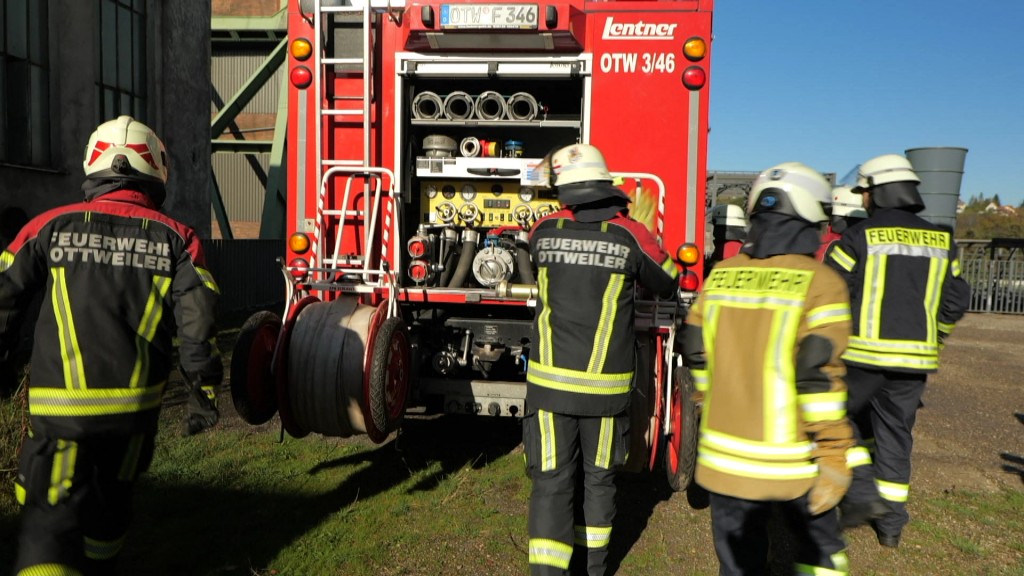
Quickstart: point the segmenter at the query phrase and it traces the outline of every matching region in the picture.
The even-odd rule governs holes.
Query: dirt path
[[[985,314],[969,314],[959,323],[942,353],[940,371],[930,378],[915,429],[914,469],[912,485],[932,489],[994,490],[1001,486],[1020,486],[1024,477],[1024,424],[1016,414],[1024,413],[1024,316]]]

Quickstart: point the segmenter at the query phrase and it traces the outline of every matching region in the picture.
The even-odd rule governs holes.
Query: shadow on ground
[[[408,480],[411,475],[430,468],[433,472],[414,485],[410,491],[433,490],[447,477],[468,466],[478,468],[508,453],[521,443],[519,422],[511,420],[499,422],[453,417],[429,421],[408,420],[401,435],[383,445],[316,465],[296,477],[264,483],[273,486],[295,485],[296,491],[254,492],[183,483],[171,484],[147,475],[137,487],[135,517],[118,565],[118,574],[149,576],[213,576],[271,574],[264,570],[279,553],[329,517],[359,501],[366,501]],[[313,477],[335,467],[360,467],[328,494],[302,494],[303,476]],[[0,541],[5,543],[0,554],[0,574],[12,565],[17,531],[16,518],[4,517],[0,519]],[[299,441],[318,441],[314,438]]]
[[[1024,455],[1016,454],[1008,452],[1002,452],[1000,456],[1004,463],[1001,467],[1004,472],[1017,475],[1024,484]],[[1013,416],[1022,424],[1024,424],[1024,413],[1016,412]]]

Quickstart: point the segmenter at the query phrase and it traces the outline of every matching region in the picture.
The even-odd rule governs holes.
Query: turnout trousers
[[[570,574],[570,562],[574,568],[585,563],[588,576],[604,576],[607,569],[608,550],[615,513],[615,472],[625,463],[629,433],[629,418],[627,413],[605,417],[572,416],[539,410],[526,416],[523,422],[523,434],[527,471],[532,481],[528,523],[530,568],[532,576],[565,576]]]
[[[711,493],[710,500],[713,539],[720,566],[719,576],[767,576],[769,572],[769,541],[778,541],[779,532],[770,533],[770,523],[774,514],[787,528],[781,532],[789,534],[794,538],[792,554],[795,564],[793,573],[823,576],[846,576],[849,572],[845,542],[840,535],[836,508],[817,516],[811,516],[806,495],[791,501],[754,501]]]
[[[922,373],[905,373],[866,369],[859,366],[848,366],[847,378],[849,394],[848,409],[855,424],[855,429],[863,438],[866,446],[872,449],[873,461],[871,465],[859,466],[853,469],[853,482],[847,496],[852,501],[863,502],[879,496],[886,501],[891,511],[874,522],[876,532],[889,535],[899,535],[909,520],[906,504],[909,495],[913,441],[912,432],[925,388],[927,375]]]
[[[133,486],[139,475],[147,469],[152,460],[155,434],[138,434],[124,437],[108,437],[75,441],[34,435],[27,437],[21,448],[18,475],[15,485],[17,499],[22,506],[19,540],[14,574],[20,576],[112,575],[114,562],[122,546],[132,515]]]

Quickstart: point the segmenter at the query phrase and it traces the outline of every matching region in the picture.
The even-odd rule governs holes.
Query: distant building
[[[28,219],[48,209],[81,199],[83,153],[90,134],[99,123],[129,113],[152,127],[168,146],[171,173],[165,210],[196,229],[202,238],[210,236],[210,133],[209,129],[211,0],[168,2],[152,0],[26,0],[3,3],[5,33],[0,35],[0,221],[6,212],[21,210]]]

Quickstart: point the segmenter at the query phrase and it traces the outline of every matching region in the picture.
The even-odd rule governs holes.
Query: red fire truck
[[[267,422],[276,412],[289,436],[365,434],[382,443],[410,409],[498,417],[522,417],[536,283],[526,243],[531,224],[559,206],[543,159],[551,150],[580,141],[599,146],[623,189],[632,195],[631,214],[655,232],[681,269],[680,298],[664,302],[641,293],[636,325],[639,363],[633,412],[637,435],[630,467],[664,465],[673,486],[685,486],[692,468],[697,415],[690,377],[681,364],[674,336],[702,279],[710,58],[713,0],[622,1],[554,0],[545,3],[485,0],[293,0],[289,2],[287,162],[287,249],[282,264],[288,295],[284,313],[258,312],[242,328],[232,363],[232,397],[239,412],[251,425]]]

